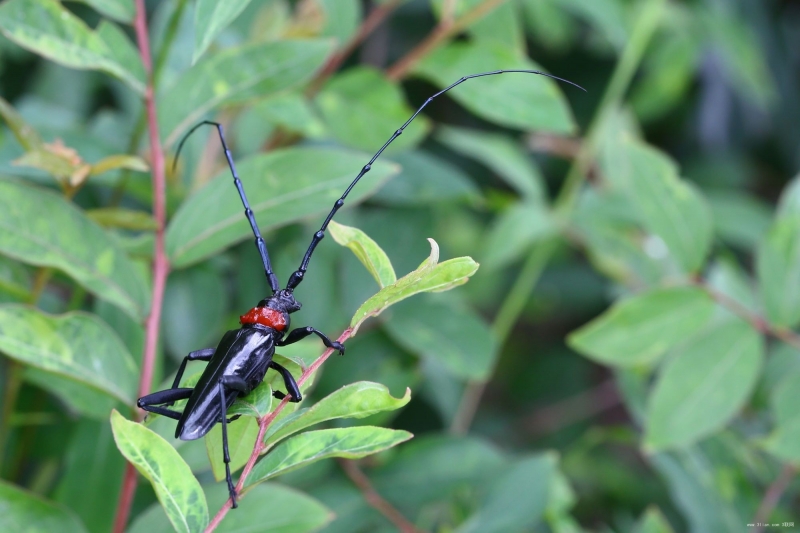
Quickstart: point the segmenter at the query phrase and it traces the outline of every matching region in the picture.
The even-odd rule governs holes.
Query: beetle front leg
[[[276,343],[279,346],[283,346],[295,343],[313,333],[320,337],[326,347],[331,348],[338,351],[340,355],[344,355],[345,349],[344,345],[336,341],[331,341],[325,334],[310,326],[301,328],[297,328],[291,331],[285,339]]]

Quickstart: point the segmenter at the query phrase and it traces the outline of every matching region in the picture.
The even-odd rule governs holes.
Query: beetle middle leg
[[[331,341],[325,334],[310,326],[307,327],[297,328],[291,331],[286,338],[281,341],[277,342],[277,346],[285,346],[296,342],[312,334],[319,336],[323,343],[327,348],[331,348],[338,351],[340,355],[344,355],[345,346],[337,341]]]
[[[292,396],[290,401],[296,403],[302,401],[302,396],[299,387],[291,373],[285,367],[273,361],[269,363],[271,368],[279,372],[283,378],[287,392]],[[282,399],[286,396],[283,392],[277,390],[273,392],[273,396],[278,399]]]

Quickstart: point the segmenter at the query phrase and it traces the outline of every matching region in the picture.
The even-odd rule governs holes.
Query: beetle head
[[[288,289],[283,289],[276,292],[268,298],[259,302],[259,306],[269,307],[281,311],[288,313],[292,313],[301,309],[302,304],[296,301],[292,290]]]

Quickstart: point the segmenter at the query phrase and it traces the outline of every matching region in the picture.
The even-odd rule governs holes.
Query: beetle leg
[[[162,406],[160,405],[171,405],[176,401],[189,398],[193,392],[193,388],[173,388],[162,391],[155,392],[140,398],[137,402],[138,407],[146,411],[163,415],[176,420],[181,417],[181,413]]]
[[[230,469],[230,457],[228,444],[227,431],[226,409],[225,386],[222,381],[218,384],[218,389],[220,401],[222,430],[223,450],[223,459],[225,464],[226,474],[226,480],[228,485],[230,498],[232,503],[232,508],[237,508],[238,506],[236,499],[236,490],[233,484]]]
[[[291,331],[287,337],[281,341],[276,342],[277,346],[283,346],[295,343],[313,333],[320,337],[326,347],[331,348],[338,351],[340,355],[344,355],[345,347],[337,341],[331,341],[325,334],[310,326],[301,328],[297,328]]]
[[[229,389],[237,391],[242,395],[247,394],[250,390],[245,381],[241,378],[237,376],[223,376],[221,379],[222,384]],[[237,414],[227,419],[228,424],[229,423],[238,419],[242,416]]]
[[[294,378],[290,372],[284,367],[273,361],[270,363],[270,367],[279,372],[283,378],[286,389],[291,396],[291,400],[289,401],[296,403],[302,401],[302,395]],[[282,399],[286,395],[280,391],[274,391],[273,394],[275,398]]]
[[[183,359],[171,388],[176,389],[179,385],[186,367],[187,362],[196,360],[205,361],[210,361],[214,354],[216,348],[209,348],[191,352]]]

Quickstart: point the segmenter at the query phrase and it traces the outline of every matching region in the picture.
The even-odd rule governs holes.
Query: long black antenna
[[[212,125],[216,127],[225,153],[226,158],[242,203],[245,208],[245,214],[249,222],[255,238],[255,243],[262,260],[266,275],[273,293],[278,292],[280,285],[277,276],[273,273],[266,245],[264,240],[261,235],[252,210],[249,204],[242,184],[238,176],[231,154],[224,137],[223,126],[217,122],[209,121],[202,121],[189,130],[179,143],[175,156],[173,164],[173,173],[177,163],[180,152],[185,142],[193,132],[203,125]]]
[[[336,203],[319,230],[315,233],[298,270],[291,275],[286,288],[293,291],[302,281],[311,257],[317,245],[325,236],[325,231],[336,212],[344,205],[344,200],[353,188],[364,175],[371,170],[371,166],[391,143],[402,134],[404,130],[418,115],[423,109],[437,97],[443,94],[469,79],[506,73],[524,73],[541,75],[567,83],[585,91],[582,87],[570,81],[543,72],[531,70],[499,70],[495,71],[473,74],[461,78],[449,86],[428,98],[406,122],[394,133],[361,170]]]

